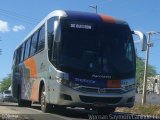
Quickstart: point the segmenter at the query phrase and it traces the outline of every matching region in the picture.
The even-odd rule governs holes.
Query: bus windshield
[[[77,27],[71,28],[62,27],[61,39],[60,48],[59,68],[63,71],[66,72],[73,72],[77,71],[85,73],[110,75],[119,77],[126,76],[131,76],[133,77],[135,70],[134,48],[133,42],[130,30],[128,26],[126,25],[111,24],[95,25],[91,24],[90,27],[85,24],[81,25]]]

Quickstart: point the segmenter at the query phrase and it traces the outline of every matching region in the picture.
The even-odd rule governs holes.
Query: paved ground
[[[64,110],[54,111],[51,113],[45,113],[41,112],[40,107],[39,105],[34,105],[30,108],[24,107],[19,107],[18,108],[17,103],[0,103],[0,118],[3,120],[13,120],[11,119],[18,120],[88,120],[86,119],[98,120],[102,119],[104,120],[108,119],[109,120],[122,120],[135,119],[133,120],[142,119],[148,119],[149,118],[153,120],[157,119],[157,120],[159,119],[155,117],[157,116],[148,117],[150,116],[144,116],[136,115],[129,113],[125,113],[115,112],[114,114],[106,115],[99,115],[94,111],[89,111],[82,109],[79,108],[75,109],[68,109]]]

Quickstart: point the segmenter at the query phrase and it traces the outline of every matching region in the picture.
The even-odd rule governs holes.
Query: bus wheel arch
[[[41,80],[39,88],[39,103],[41,103],[41,93],[44,85],[45,85],[43,80]]]
[[[49,112],[51,112],[53,108],[53,105],[46,102],[45,89],[45,85],[43,81],[40,82],[40,88],[39,97],[40,101],[39,99],[41,106],[41,110],[46,113]]]

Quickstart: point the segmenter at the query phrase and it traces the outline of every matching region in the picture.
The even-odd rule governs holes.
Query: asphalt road
[[[107,120],[129,120],[127,119],[133,120],[142,119],[140,120],[146,119],[151,120],[160,120],[160,118],[158,119],[157,116],[150,116],[136,115],[129,113],[124,113],[116,112],[112,114],[108,115],[99,115],[94,111],[89,111],[82,109],[78,108],[74,109],[69,108],[62,110],[56,110],[51,113],[45,113],[41,112],[40,107],[40,106],[35,104],[30,107],[31,108],[23,107],[19,107],[18,108],[17,103],[2,103],[1,101],[0,106],[0,119],[5,120],[89,120],[87,119],[96,120],[102,120],[100,119]]]

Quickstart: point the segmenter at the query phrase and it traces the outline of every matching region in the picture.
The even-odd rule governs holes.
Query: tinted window
[[[30,44],[31,40],[29,39],[28,39],[25,46],[25,52],[24,59],[27,59],[29,56],[30,48]]]
[[[133,41],[129,27],[127,25],[111,24],[103,24],[103,26],[99,25],[98,25],[97,29],[93,29],[94,27],[95,26],[89,28],[87,23],[83,23],[80,27],[79,22],[76,27],[70,27],[66,28],[62,27],[61,39],[59,59],[58,63],[58,67],[63,71],[76,71],[80,72],[82,71],[88,73],[107,74],[115,77],[115,79],[122,78],[126,78],[133,77],[135,72],[134,47]]]
[[[17,51],[14,52],[13,61],[13,65],[17,64],[16,63],[16,55]]]
[[[11,94],[11,91],[7,90],[8,91],[4,91],[4,94]]]
[[[129,27],[127,25],[105,24],[101,32],[103,34],[102,41],[102,47],[101,47],[103,52],[102,55],[103,55],[103,59],[104,65],[103,70],[106,67],[110,68],[111,72],[119,75],[120,76],[126,75],[130,73],[134,73],[135,68],[134,51],[134,46],[133,41]],[[104,72],[107,72],[107,70],[104,70]],[[118,59],[118,63],[117,61]]]
[[[43,49],[44,49],[45,37],[45,26],[43,25],[40,30],[39,34],[38,45],[37,51],[39,51]]]
[[[54,24],[55,18],[50,18],[47,23],[47,30],[48,44],[48,50],[49,48],[48,54],[50,61],[52,56],[51,52],[52,54],[52,50],[53,48],[52,49],[53,45],[53,40],[54,36],[53,33],[54,29],[52,28],[54,28]]]
[[[38,32],[37,32],[33,35],[32,40],[31,47],[30,56],[35,54],[36,52],[37,46],[37,42],[38,38],[37,40],[38,36]]]
[[[16,56],[16,64],[19,64],[20,63],[21,51],[21,47],[17,49]]]
[[[74,29],[68,28],[70,29],[64,28],[66,29],[62,28],[61,44],[60,63],[62,70],[64,69],[67,70],[74,70],[86,72],[91,72],[96,73],[101,72],[101,65],[102,67],[101,61],[100,44],[100,40],[96,29],[78,29],[72,28]]]
[[[23,43],[21,50],[21,56],[20,60],[22,63],[24,56],[24,52],[25,44]]]

